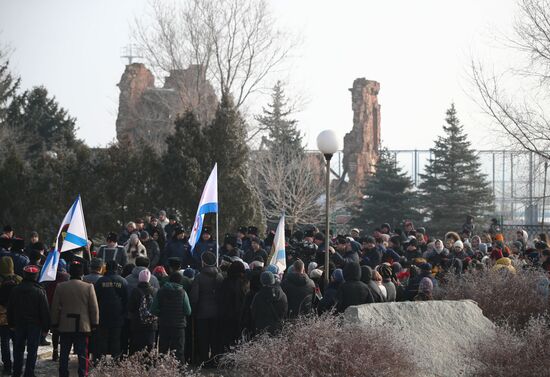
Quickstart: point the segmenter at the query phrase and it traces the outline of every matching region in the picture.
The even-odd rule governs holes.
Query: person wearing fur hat
[[[227,275],[224,279],[219,289],[218,303],[220,310],[220,335],[223,352],[229,351],[230,347],[236,344],[240,336],[242,330],[240,322],[240,317],[246,295],[248,292],[248,283],[245,276],[245,267],[243,263],[239,261],[235,261],[228,266]]]
[[[282,328],[283,321],[286,317],[288,310],[287,296],[281,288],[276,282],[275,276],[269,271],[263,271],[260,276],[261,287],[254,297],[251,304],[251,314],[255,335],[265,331],[269,332],[272,335],[279,333]]]
[[[245,258],[244,257],[244,252],[239,248],[238,237],[230,234],[226,234],[224,238],[224,242],[219,252],[220,257],[228,256],[229,257],[237,257],[241,259]]]
[[[376,244],[375,237],[369,236],[362,239],[362,258],[360,264],[369,266],[374,269],[382,262],[382,258],[383,250],[379,249]]]
[[[147,269],[142,269],[139,274],[139,281],[137,285],[132,291],[128,300],[128,312],[131,324],[130,329],[130,354],[144,350],[152,350],[155,342],[155,338],[157,327],[157,317],[151,313],[151,309],[154,297],[156,292],[150,284],[151,272]]]
[[[24,240],[19,238],[11,238],[8,244],[9,246],[9,250],[5,249],[0,252],[0,258],[4,256],[10,257],[13,261],[14,266],[14,270],[17,275],[22,276],[24,267],[29,264],[30,260],[24,253]]]
[[[162,353],[174,352],[176,358],[182,363],[184,363],[185,342],[185,329],[187,326],[187,317],[191,314],[192,310],[189,302],[189,298],[182,285],[183,276],[178,272],[173,272],[169,277],[169,281],[163,285],[154,298],[152,304],[150,313],[158,317],[159,337],[159,352]]]
[[[199,362],[209,365],[215,364],[215,357],[221,353],[221,349],[219,339],[219,315],[221,314],[216,294],[222,283],[223,277],[216,265],[216,255],[210,251],[206,251],[201,255],[202,264],[202,268],[199,274],[195,278],[192,285],[190,297],[194,315],[196,319],[196,336],[198,340],[198,354]]]
[[[170,259],[174,258],[178,258],[180,262],[180,268],[183,266],[190,266],[194,268],[200,268],[195,259],[192,255],[190,246],[184,230],[182,227],[175,227],[172,239],[168,243],[161,256],[161,265],[168,266]]]
[[[27,354],[25,366],[25,376],[34,376],[34,371],[37,358],[38,347],[40,343],[41,335],[47,333],[50,327],[50,319],[49,308],[44,288],[37,281],[40,270],[38,266],[32,265],[24,266],[23,273],[23,281],[12,290],[8,304],[7,313],[9,327],[15,329],[13,372],[12,376],[21,377],[23,370],[23,363],[25,348],[27,349]]]
[[[264,266],[267,262],[268,254],[262,247],[262,243],[258,237],[250,237],[250,248],[245,252],[243,260],[249,264],[256,260],[261,260],[264,264]]]
[[[209,251],[215,254],[216,253],[217,245],[216,241],[212,237],[212,228],[208,226],[203,226],[202,232],[199,240],[192,251],[195,258],[198,264],[199,268],[200,268],[201,257],[205,252]]]

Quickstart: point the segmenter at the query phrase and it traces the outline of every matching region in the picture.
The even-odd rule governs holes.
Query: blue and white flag
[[[65,216],[60,227],[56,238],[55,247],[48,255],[40,274],[39,282],[48,281],[52,281],[56,279],[57,269],[61,252],[72,250],[82,247],[87,246],[88,240],[80,195],[79,195]],[[66,233],[60,249],[59,247],[59,243],[62,232],[66,232]]]
[[[280,220],[274,237],[273,244],[273,254],[270,261],[269,265],[275,265],[279,268],[279,273],[282,274],[286,269],[286,261],[285,238],[285,219],[284,214]]]
[[[207,181],[201,196],[193,227],[190,235],[189,242],[192,251],[200,238],[205,214],[210,213],[218,213],[218,201],[217,178],[217,165],[216,163]]]

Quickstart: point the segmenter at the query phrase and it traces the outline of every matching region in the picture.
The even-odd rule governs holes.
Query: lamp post
[[[317,136],[317,145],[319,150],[324,156],[326,164],[326,174],[325,178],[326,182],[326,199],[325,218],[326,222],[325,239],[325,280],[326,286],[328,286],[329,280],[329,269],[330,255],[329,249],[330,239],[329,235],[330,223],[330,161],[334,153],[338,152],[339,146],[339,141],[334,131],[332,130],[324,130]]]

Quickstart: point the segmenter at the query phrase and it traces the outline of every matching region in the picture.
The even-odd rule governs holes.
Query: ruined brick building
[[[206,78],[204,70],[199,66],[193,65],[183,70],[172,70],[166,78],[162,87],[155,86],[155,78],[151,71],[140,62],[127,65],[118,85],[120,90],[118,116],[116,122],[117,141],[133,144],[146,142],[160,152],[165,148],[166,137],[174,131],[174,122],[177,116],[189,109],[193,110],[202,122],[206,123],[214,117],[218,102],[214,88]]]

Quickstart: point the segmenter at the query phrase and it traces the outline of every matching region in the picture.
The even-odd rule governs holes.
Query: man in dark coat
[[[22,374],[24,353],[26,345],[27,351],[27,356],[24,377],[34,377],[34,372],[41,335],[48,332],[50,325],[50,319],[48,303],[44,288],[36,281],[39,273],[39,268],[34,265],[29,265],[23,268],[23,281],[11,291],[8,307],[8,323],[11,328],[15,328],[14,360],[13,367],[13,377],[20,377]]]
[[[145,247],[147,252],[147,258],[150,260],[149,269],[152,270],[159,264],[160,260],[160,250],[159,245],[156,241],[152,239],[147,231],[142,231],[140,234],[140,240]]]
[[[212,231],[210,227],[204,226],[202,230],[201,236],[199,240],[192,251],[192,254],[195,259],[195,264],[194,268],[199,270],[201,266],[202,256],[205,252],[209,251],[215,254],[216,252],[217,246],[216,242],[212,238]]]
[[[217,292],[224,278],[216,266],[216,255],[208,251],[202,255],[202,267],[201,271],[194,279],[191,290],[191,302],[197,325],[198,350],[199,362],[208,362],[212,360],[221,352],[221,348],[219,339],[218,318],[219,312],[217,296]]]
[[[114,260],[121,266],[125,266],[127,263],[127,255],[125,250],[123,246],[117,244],[117,234],[113,232],[110,232],[107,237],[106,241],[107,241],[106,245],[102,245],[99,249],[97,254],[97,258],[101,259],[105,263],[110,260]]]
[[[350,262],[345,265],[343,269],[343,274],[345,282],[339,288],[337,296],[337,311],[341,313],[344,312],[347,307],[354,305],[359,305],[374,302],[371,292],[366,284],[361,281],[361,268],[358,262]]]
[[[382,262],[382,251],[376,246],[376,242],[373,236],[369,236],[362,239],[363,249],[363,256],[361,262],[362,265],[367,265],[374,269]]]
[[[335,269],[331,275],[331,279],[328,286],[325,290],[322,298],[319,302],[317,309],[318,313],[321,314],[327,311],[331,311],[335,306],[337,302],[337,296],[339,287],[343,284],[344,280],[343,273],[342,269]]]
[[[355,263],[359,263],[359,249],[358,244],[354,240],[353,243],[344,236],[338,236],[336,244],[336,251],[332,255],[332,260],[336,266],[341,267],[345,266],[348,263],[354,262]]]
[[[288,306],[287,298],[280,286],[276,284],[275,276],[270,271],[265,271],[260,274],[260,279],[262,286],[258,293],[255,295],[251,305],[251,313],[254,326],[254,330],[256,334],[266,331],[273,335],[281,331],[283,321],[286,317]]]
[[[28,265],[30,261],[28,257],[24,253],[24,240],[17,238],[13,238],[8,241],[8,245],[11,246],[9,252],[6,248],[0,253],[0,257],[9,256],[13,261],[14,266],[14,270],[17,275],[22,276],[23,274],[23,268]]]
[[[173,272],[170,276],[168,282],[163,285],[154,298],[150,312],[158,317],[159,335],[159,353],[168,353],[168,351],[174,351],[176,358],[183,363],[184,359],[185,329],[187,325],[186,317],[191,314],[191,308],[187,294],[182,286],[183,276],[178,272]]]
[[[375,303],[384,302],[385,300],[380,289],[376,283],[373,279],[373,270],[368,266],[361,266],[361,281],[365,283],[368,287],[372,295],[373,299]]]
[[[128,294],[126,280],[118,274],[118,264],[113,260],[109,260],[106,265],[106,274],[95,283],[95,288],[99,309],[100,322],[97,333],[98,345],[98,358],[110,354],[113,358],[117,358],[121,356],[121,332],[126,314]]]
[[[311,311],[312,307],[313,296],[315,292],[315,284],[305,273],[305,269],[304,264],[301,260],[297,260],[293,265],[294,270],[286,276],[281,285],[281,286],[287,297],[289,310],[288,315],[289,318],[295,318],[301,314],[306,314]]]
[[[195,262],[191,254],[190,246],[185,236],[184,228],[178,227],[174,231],[174,235],[167,245],[161,257],[161,264],[167,267],[169,258],[179,258],[182,267],[190,266],[194,267]]]
[[[22,278],[14,273],[14,267],[12,258],[5,256],[0,258],[0,344],[4,374],[8,375],[11,374],[12,368],[12,352],[10,348],[10,342],[14,345],[15,336],[13,331],[8,324],[7,311],[9,299],[12,291],[14,287],[21,283]]]
[[[245,252],[244,257],[244,261],[249,264],[256,260],[261,261],[265,264],[267,263],[268,254],[261,246],[261,240],[257,237],[252,237],[250,240],[250,248]]]

